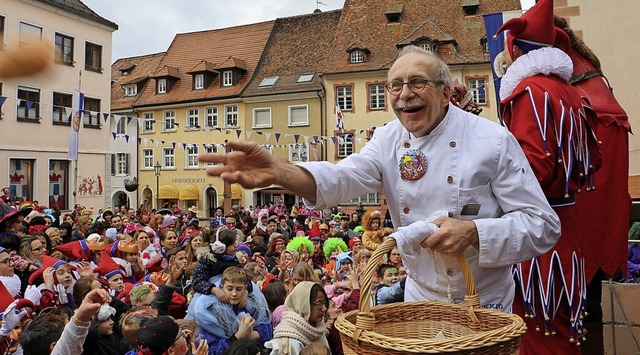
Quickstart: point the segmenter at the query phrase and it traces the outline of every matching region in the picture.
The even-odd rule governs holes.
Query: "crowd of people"
[[[286,206],[281,202],[255,208],[234,206],[230,212],[218,207],[210,221],[199,222],[194,209],[165,208],[150,213],[121,206],[93,212],[79,205],[70,213],[61,213],[26,202],[14,206],[8,203],[0,204],[0,304],[4,316],[0,336],[3,353],[22,354],[162,354],[173,348],[173,353],[216,354],[342,354],[339,332],[331,325],[338,315],[358,308],[360,279],[372,252],[392,232],[389,217],[377,210],[346,214],[333,207],[325,220],[322,213],[300,206]],[[403,301],[405,272],[398,249],[393,249],[379,268],[371,296],[372,305]]]

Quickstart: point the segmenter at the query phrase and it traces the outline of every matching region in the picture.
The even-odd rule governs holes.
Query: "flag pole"
[[[73,166],[73,180],[72,178],[73,184],[72,188],[73,193],[71,194],[72,200],[70,211],[75,211],[75,206],[77,202],[77,189],[78,167],[78,163],[77,159],[70,161]],[[82,74],[82,70],[79,70],[78,75],[78,93],[81,93],[81,86],[82,80],[81,76]],[[83,118],[80,116],[80,125],[82,125]],[[83,115],[79,111],[77,115]],[[73,122],[70,123],[73,125]]]

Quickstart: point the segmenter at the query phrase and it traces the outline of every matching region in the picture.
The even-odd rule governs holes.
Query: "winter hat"
[[[119,264],[114,261],[107,251],[108,250],[102,250],[102,257],[99,266],[94,269],[94,272],[102,276],[107,280],[116,275],[119,274],[123,275],[123,267]]]
[[[111,239],[112,240],[116,240],[117,230],[116,228],[110,227],[112,228],[108,228],[105,233],[107,238]]]
[[[241,251],[245,252],[248,256],[251,256],[252,254],[251,250],[247,245],[243,244],[239,244],[237,247],[237,251]]]
[[[362,243],[361,239],[357,237],[353,237],[348,241],[349,247],[352,251],[354,246],[354,245],[358,243],[362,244]]]
[[[30,285],[33,285],[35,281],[38,277],[41,277],[43,273],[47,268],[51,267],[56,270],[63,265],[67,265],[67,262],[47,255],[43,255],[43,261],[42,266],[38,269],[30,276],[28,281]]]

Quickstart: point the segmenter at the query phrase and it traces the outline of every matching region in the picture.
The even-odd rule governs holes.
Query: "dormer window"
[[[200,89],[204,89],[205,85],[204,82],[205,82],[204,78],[204,74],[197,74],[193,77],[194,79],[194,89],[198,90]]]
[[[465,16],[470,16],[477,15],[479,10],[480,0],[463,0],[462,3],[462,8],[464,12]]]
[[[274,76],[272,77],[267,77],[262,80],[259,85],[259,87],[270,87],[274,85],[278,79],[278,76]]]
[[[419,44],[419,47],[427,51],[432,52],[434,51],[434,45],[432,43],[424,42]]]
[[[398,23],[401,21],[401,17],[403,12],[403,6],[401,5],[392,5],[387,8],[385,12],[385,17],[386,17],[389,24],[394,23]]]
[[[364,61],[364,52],[360,50],[356,50],[350,53],[350,62],[353,63],[363,63]]]
[[[483,48],[483,52],[485,53],[489,53],[489,47],[486,34],[480,39],[480,43]]]
[[[130,84],[125,87],[125,96],[133,96],[137,95],[137,84]]]
[[[167,91],[167,80],[166,78],[162,78],[157,80],[157,93],[166,93]]]
[[[227,87],[233,85],[233,74],[231,70],[227,70],[229,71],[223,71],[222,76],[223,82],[223,86]]]

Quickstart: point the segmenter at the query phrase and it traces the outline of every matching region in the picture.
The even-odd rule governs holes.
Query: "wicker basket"
[[[463,354],[518,354],[521,335],[527,330],[522,319],[516,315],[493,310],[484,309],[479,306],[479,297],[476,292],[474,281],[465,257],[457,257],[465,277],[466,287],[465,306],[441,302],[406,302],[370,307],[370,291],[374,273],[383,256],[397,245],[394,238],[389,238],[378,247],[371,258],[361,280],[360,306],[358,310],[339,316],[334,323],[340,333],[343,345],[344,355],[383,355],[448,353]],[[447,339],[435,339],[440,331]]]

